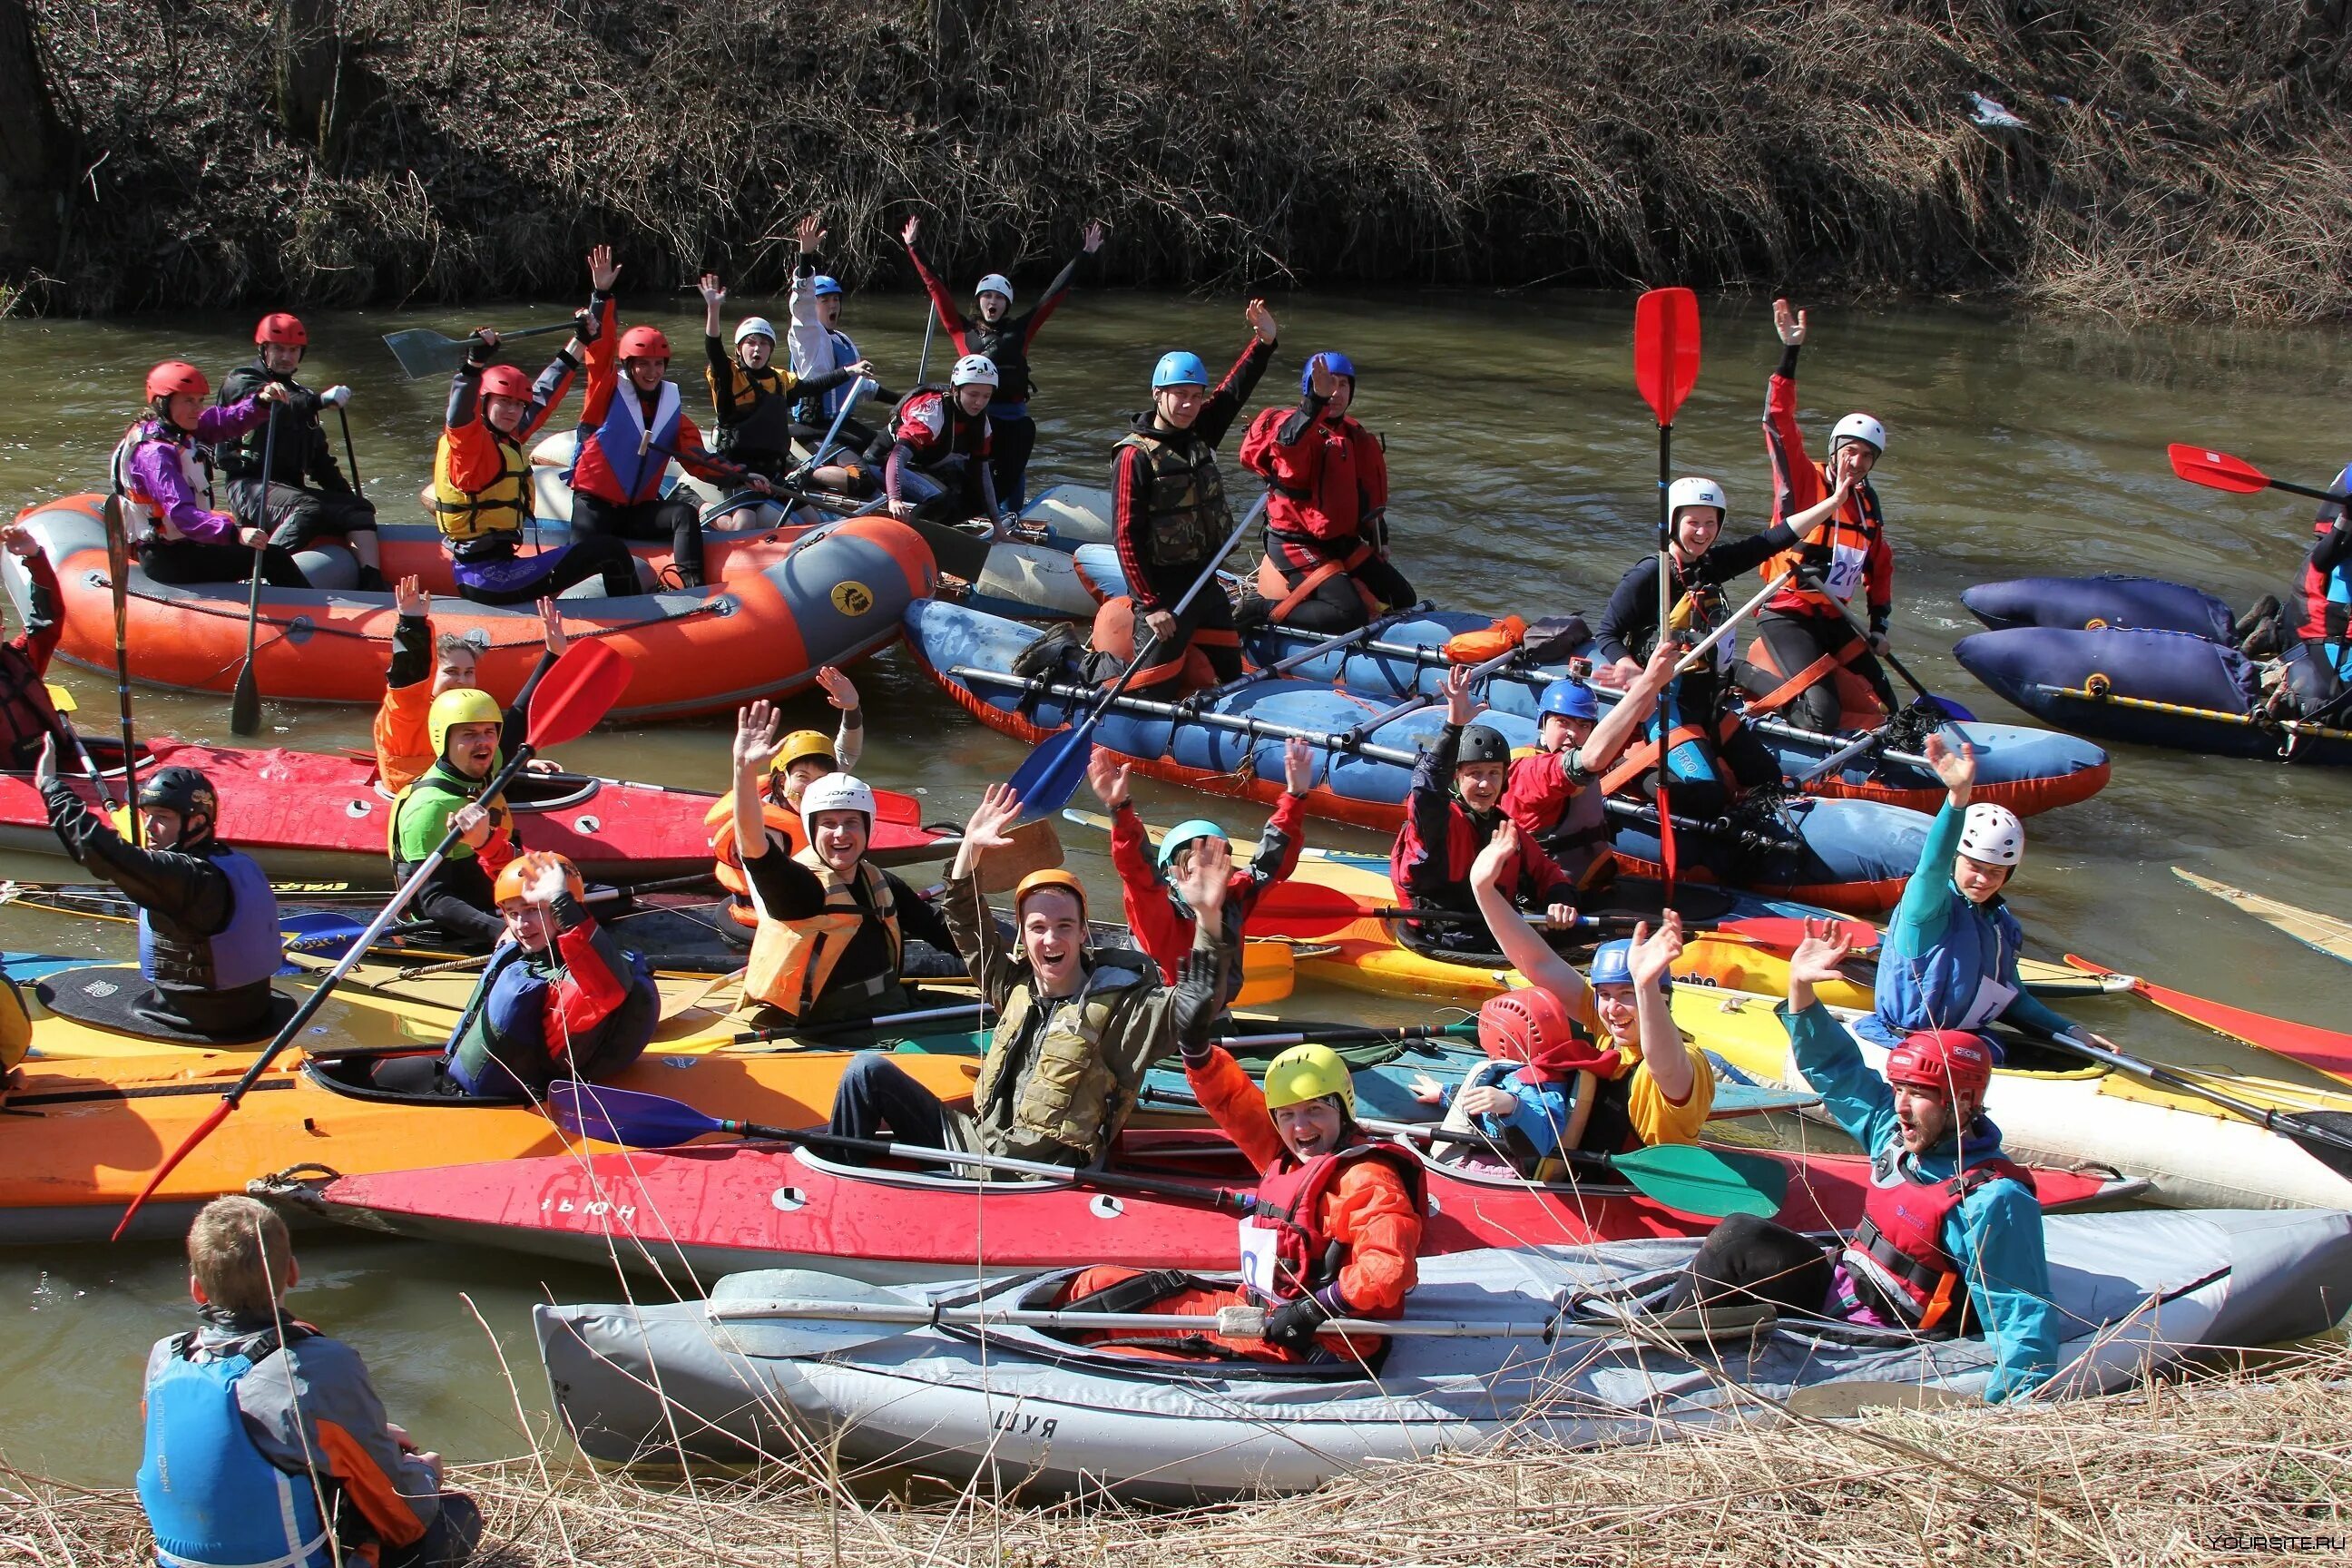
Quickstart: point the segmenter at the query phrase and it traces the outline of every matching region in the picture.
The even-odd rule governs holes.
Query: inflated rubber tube
[[[2235,615],[2228,604],[2208,592],[2186,585],[2143,576],[2113,574],[2084,577],[2032,577],[1979,584],[1963,592],[1963,604],[1989,628],[2035,626],[2066,629],[2092,629],[2094,621],[2106,626],[2183,632],[2230,644]]]

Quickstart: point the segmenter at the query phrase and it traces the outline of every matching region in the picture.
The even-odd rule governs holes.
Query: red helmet
[[[1948,1029],[1914,1032],[1890,1053],[1885,1074],[1888,1083],[1923,1089],[1951,1098],[1961,1096],[1980,1100],[1989,1086],[1992,1068],[1991,1050],[1979,1036],[1968,1031]]]
[[[484,396],[497,396],[528,402],[531,396],[532,384],[520,369],[510,365],[493,365],[484,370],[480,381],[480,394]]]
[[[199,396],[208,395],[211,390],[207,379],[198,368],[188,362],[175,360],[159,363],[148,374],[145,384],[146,395],[149,400],[184,393]]]
[[[256,328],[255,340],[256,345],[269,344],[307,348],[308,335],[303,323],[291,313],[275,312],[262,318]]]
[[[656,358],[666,360],[671,357],[671,347],[666,336],[659,329],[647,326],[636,326],[624,332],[619,341],[617,351],[618,357],[624,361],[638,358]]]
[[[1555,994],[1538,986],[1507,992],[1487,1000],[1478,1011],[1479,1044],[1491,1059],[1525,1064],[1528,1082],[1559,1078],[1574,1069],[1588,1069],[1608,1076],[1615,1071],[1621,1058],[1618,1052],[1601,1053]]]

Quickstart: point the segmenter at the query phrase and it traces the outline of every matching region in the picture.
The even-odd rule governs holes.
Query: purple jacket
[[[153,499],[173,526],[190,540],[208,543],[234,542],[238,525],[233,515],[210,510],[190,483],[183,465],[181,448],[191,438],[152,419],[143,423],[129,464],[135,489]],[[194,441],[209,447],[247,433],[265,421],[268,405],[252,396],[232,405],[204,407],[197,418]]]

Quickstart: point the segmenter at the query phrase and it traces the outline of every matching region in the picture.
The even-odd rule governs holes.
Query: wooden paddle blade
[[[1648,290],[1637,301],[1635,327],[1635,370],[1637,384],[1660,426],[1670,426],[1698,375],[1700,361],[1700,331],[1696,295],[1688,288],[1674,287]]]
[[[544,677],[531,698],[527,726],[527,742],[536,752],[568,742],[584,734],[604,718],[628,686],[633,671],[626,659],[606,642],[589,638],[574,641]]]
[[[2249,494],[2260,492],[2271,485],[2269,478],[2252,465],[2233,456],[2206,448],[2176,443],[2168,446],[2167,452],[2175,474],[2186,481],[2233,493]]]
[[[675,1147],[710,1131],[722,1130],[722,1123],[679,1101],[656,1095],[560,1079],[551,1085],[546,1100],[548,1116],[555,1124],[572,1135],[628,1147],[649,1148]]]
[[[1365,906],[1343,891],[1321,884],[1285,880],[1266,888],[1244,924],[1244,934],[1313,939],[1334,935],[1365,916]]]
[[[253,663],[249,658],[241,668],[233,692],[230,724],[233,732],[241,737],[249,737],[258,733],[261,727],[260,696]]]
[[[236,1102],[225,1095],[204,1121],[187,1135],[158,1168],[128,1206],[109,1240],[120,1241],[143,1205],[193,1150],[221,1124]]]
[[[992,894],[1008,892],[1016,888],[1021,880],[1034,871],[1058,868],[1065,864],[1065,852],[1050,816],[1022,823],[1009,833],[1010,846],[982,856],[975,874],[982,892]]]

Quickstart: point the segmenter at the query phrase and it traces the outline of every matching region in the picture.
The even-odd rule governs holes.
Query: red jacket
[[[1333,547],[1313,552],[1330,558],[1345,558],[1360,541],[1377,545],[1376,526],[1389,497],[1383,448],[1376,437],[1350,416],[1333,420],[1322,416],[1312,395],[1296,409],[1267,408],[1255,416],[1244,437],[1239,455],[1242,464],[1269,480],[1265,525],[1275,535],[1306,552],[1318,544]]]
[[[1776,555],[1760,568],[1760,577],[1769,582],[1800,556],[1826,568],[1836,552],[1860,555],[1861,583],[1874,623],[1883,623],[1891,610],[1894,562],[1885,535],[1875,490],[1865,481],[1855,487],[1835,521],[1816,530],[1810,545]],[[1780,522],[1819,503],[1829,492],[1824,468],[1809,458],[1796,417],[1796,385],[1793,372],[1776,372],[1770,379],[1763,426],[1774,479],[1774,523]],[[1796,614],[1833,615],[1820,594],[1790,584],[1768,602],[1766,609]]]
[[[1115,816],[1111,841],[1112,858],[1120,879],[1126,916],[1139,947],[1160,965],[1165,984],[1175,984],[1180,963],[1194,944],[1198,919],[1160,878],[1144,826],[1131,805],[1122,805]],[[1293,876],[1305,839],[1303,797],[1285,793],[1268,821],[1250,866],[1232,872],[1223,914],[1226,943],[1238,943],[1242,927],[1265,889]],[[1236,991],[1241,984],[1240,964],[1234,964],[1230,984]]]

